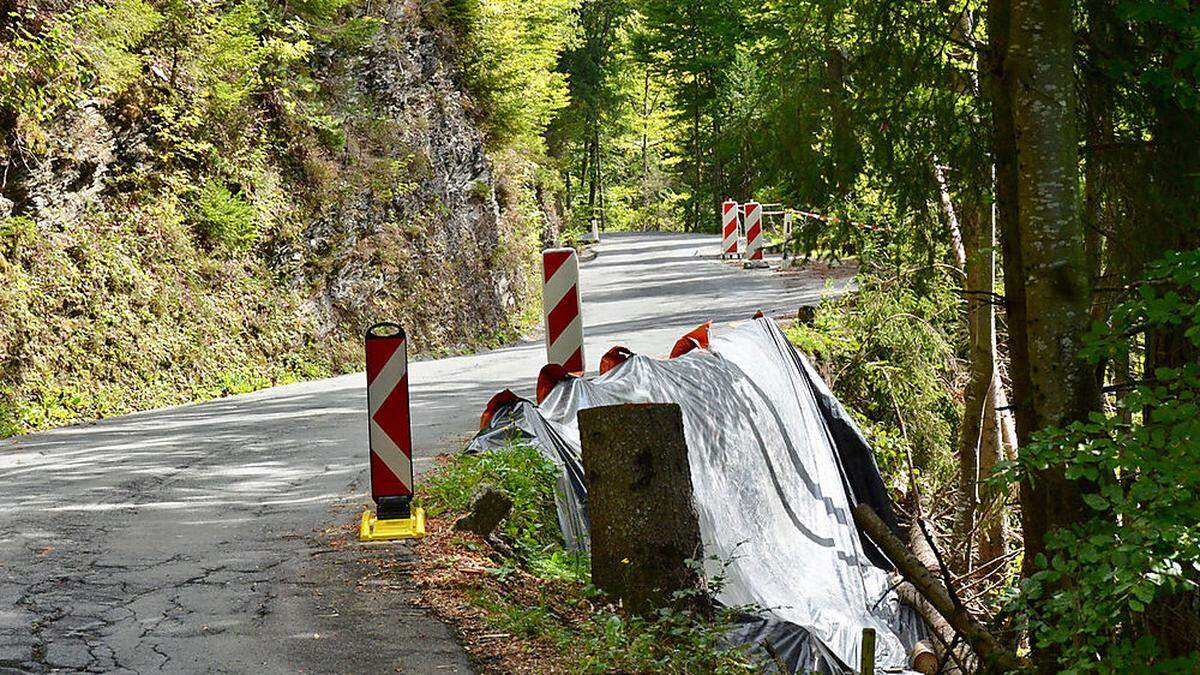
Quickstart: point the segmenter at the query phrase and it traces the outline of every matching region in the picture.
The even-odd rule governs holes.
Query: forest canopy
[[[910,517],[941,522],[945,549],[969,604],[1032,667],[1043,672],[1170,670],[1194,666],[1200,647],[1200,529],[1196,403],[1200,373],[1197,276],[1200,268],[1200,10],[1192,3],[1151,0],[1004,0],[918,3],[881,0],[650,0],[613,2],[583,0],[573,8],[575,32],[558,61],[569,99],[546,130],[547,160],[561,179],[561,204],[568,225],[716,232],[722,200],[757,200],[842,218],[802,223],[788,245],[799,253],[836,259],[851,255],[860,266],[858,293],[823,306],[814,323],[793,329],[792,339],[823,362],[839,396],[851,403]]]
[[[434,0],[417,3],[119,0],[77,4],[0,0],[0,281],[0,305],[23,321],[0,325],[0,434],[354,369],[359,336],[347,318],[377,307],[420,319],[430,340],[452,341],[417,289],[424,278],[507,280],[493,303],[473,301],[480,283],[443,293],[461,304],[457,340],[475,347],[508,338],[526,298],[537,243],[577,243],[588,228],[716,232],[723,200],[756,201],[826,215],[802,220],[784,246],[803,258],[857,266],[857,292],[827,302],[788,336],[815,359],[869,438],[902,512],[944,555],[942,571],[963,609],[993,633],[1008,655],[1039,672],[1177,672],[1195,668],[1200,651],[1200,12],[1187,0]],[[69,116],[124,133],[103,143],[112,172],[83,171],[90,193],[83,230],[38,213],[29,191]],[[406,219],[428,207],[470,231],[492,228],[466,251],[457,240],[410,231]],[[92,343],[60,343],[45,319],[98,326]],[[399,280],[393,299],[357,283],[384,267]],[[328,300],[322,320],[295,325],[312,296]],[[190,359],[231,369],[197,374],[177,345],[200,345]],[[159,336],[160,366],[128,337]],[[944,664],[956,661],[963,645],[951,637],[939,647]],[[265,363],[276,353],[299,355],[273,374]],[[362,295],[339,305],[330,298],[351,285]],[[1000,663],[978,652],[982,670]],[[407,95],[425,85],[419,106]]]

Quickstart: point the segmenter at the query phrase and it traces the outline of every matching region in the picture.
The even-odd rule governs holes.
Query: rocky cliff
[[[0,123],[5,142],[0,168],[0,434],[351,370],[360,366],[360,332],[375,320],[398,320],[407,327],[416,352],[439,353],[493,343],[512,335],[529,304],[541,220],[524,167],[490,158],[470,97],[457,85],[453,35],[439,26],[437,7],[394,0],[369,10],[340,3],[292,14],[249,3],[195,7],[125,0],[63,12],[36,7],[3,28],[18,39],[0,43]],[[49,91],[55,77],[74,85],[65,92]]]

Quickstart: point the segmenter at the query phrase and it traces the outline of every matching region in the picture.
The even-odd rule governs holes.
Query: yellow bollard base
[[[369,508],[364,511],[361,518],[359,536],[360,541],[383,541],[420,538],[425,536],[425,515],[423,509],[419,507],[413,507],[411,518],[379,520]]]

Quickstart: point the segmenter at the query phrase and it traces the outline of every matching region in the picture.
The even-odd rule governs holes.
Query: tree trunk
[[[596,154],[595,163],[597,174],[598,204],[599,206],[599,226],[601,230],[606,230],[606,198],[604,184],[604,179],[602,155],[601,149],[599,125],[597,124],[595,135]]]
[[[581,162],[579,180],[579,190],[582,192],[588,180],[590,167],[589,168],[590,150],[590,139],[585,138],[582,142]]]
[[[1072,0],[1012,0],[1009,53],[1011,102],[1017,142],[1019,220],[1021,268],[1011,272],[1025,278],[1026,324],[1030,393],[1029,427],[1063,426],[1081,419],[1098,407],[1099,389],[1091,369],[1078,358],[1082,335],[1088,326],[1090,295],[1084,236],[1079,213],[1073,60]],[[1061,464],[1033,471],[1022,487],[1022,518],[1026,549],[1024,558],[1027,573],[1035,569],[1048,532],[1078,521],[1083,516],[1080,483],[1066,479]],[[1035,650],[1035,664],[1041,672],[1054,672],[1056,654]]]
[[[974,454],[974,482],[967,494],[975,498],[974,515],[978,522],[978,557],[981,562],[987,562],[1006,554],[1005,518],[1003,509],[1004,491],[984,486],[983,482],[1002,459],[1004,454],[997,404],[998,395],[1002,390],[996,360],[995,314],[993,302],[995,266],[995,238],[994,223],[987,209],[981,206],[965,214],[967,312],[971,374],[967,387],[960,447],[963,455]],[[975,528],[976,520],[971,520],[970,525]]]
[[[699,231],[699,211],[701,183],[701,162],[700,135],[700,104],[697,96],[694,106],[692,125],[692,159],[694,163],[694,184],[689,206],[690,208],[689,222],[686,230],[693,232]]]
[[[945,220],[950,231],[951,247],[960,270],[964,271],[964,283],[967,312],[970,378],[964,392],[964,409],[959,431],[960,517],[957,530],[964,539],[970,539],[978,529],[978,559],[984,563],[1005,553],[1007,536],[1003,508],[1003,493],[992,490],[983,491],[982,482],[1004,456],[1006,445],[1003,429],[1008,404],[999,375],[996,353],[995,314],[993,302],[995,271],[995,224],[987,208],[979,203],[962,209],[961,220],[952,202],[944,171],[934,158],[933,171]],[[963,556],[964,569],[971,570],[974,561],[972,545]],[[988,523],[979,528],[980,506]],[[1015,451],[1015,443],[1008,447]]]
[[[1016,137],[1014,126],[1009,72],[1006,64],[1009,40],[1009,0],[989,0],[987,29],[989,48],[988,74],[986,90],[990,100],[992,116],[992,149],[994,161],[996,226],[1000,235],[1004,274],[1004,292],[1008,334],[1009,370],[1013,394],[1012,415],[1016,432],[1016,448],[1028,442],[1033,430],[1030,391],[1028,338],[1025,326],[1026,316],[1025,282],[1020,243]]]
[[[643,81],[642,126],[640,154],[641,154],[641,177],[642,207],[648,207],[650,203],[648,154],[648,133],[650,113],[650,71],[647,66],[644,71]]]
[[[688,562],[703,560],[698,518],[693,501],[693,491],[681,412],[678,404],[627,404],[583,409],[578,415],[591,527],[593,584],[621,599],[625,607],[638,614],[672,604],[703,608],[707,604],[701,592],[703,582],[697,567]]]
[[[932,172],[939,191],[939,202],[949,231],[951,251],[961,274],[964,272],[967,262],[966,252],[960,225],[953,204],[943,167],[939,165],[936,155],[932,161]]]
[[[1022,670],[1022,665],[1016,656],[981,625],[964,606],[957,602],[938,578],[900,540],[868,505],[860,504],[851,511],[855,521],[887,555],[896,566],[898,571],[965,640],[978,656],[981,662],[980,673],[1003,673]]]
[[[597,200],[597,196],[599,176],[599,169],[598,165],[599,159],[598,136],[593,134],[589,140],[590,170],[589,179],[588,215],[589,221],[594,217]]]

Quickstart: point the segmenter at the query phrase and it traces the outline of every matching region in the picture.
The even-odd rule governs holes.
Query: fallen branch
[[[945,668],[944,672],[965,674],[974,672],[978,669],[974,666],[975,656],[966,645],[961,644],[961,636],[933,606],[916,589],[911,583],[906,581],[902,585],[901,598],[924,618],[930,627],[936,640],[938,661],[943,664],[953,661],[958,671]],[[926,520],[918,516],[913,519],[908,531],[908,547],[916,559],[932,576],[942,575],[942,584],[950,590],[954,590],[947,576],[948,572],[938,555]],[[951,594],[951,600],[957,608],[962,605],[957,595]]]
[[[946,622],[953,630],[962,635],[978,656],[984,667],[981,672],[999,673],[1024,670],[1025,666],[1014,654],[1001,645],[999,641],[962,606],[954,601],[947,589],[915,555],[900,540],[868,505],[860,504],[853,509],[854,520],[888,556],[897,567],[898,571]]]

